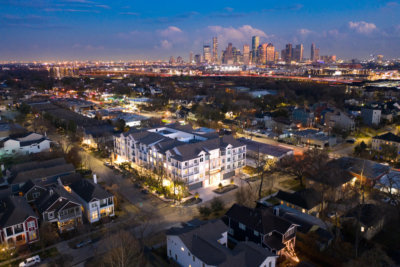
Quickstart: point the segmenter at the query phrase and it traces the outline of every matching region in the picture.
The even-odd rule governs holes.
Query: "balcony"
[[[71,213],[64,215],[58,215],[57,218],[59,222],[65,221],[81,217],[81,212],[73,212],[75,213]]]

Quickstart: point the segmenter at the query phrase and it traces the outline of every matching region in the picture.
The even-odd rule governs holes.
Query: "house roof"
[[[286,247],[285,246],[282,242],[282,235],[276,232],[272,232],[272,234],[270,235],[266,235],[264,238],[264,243],[271,249],[278,251],[279,251]]]
[[[340,163],[336,160],[332,160],[326,164],[326,169],[316,175],[307,177],[307,179],[323,184],[328,185],[334,187],[343,186],[341,185],[345,184],[350,181],[353,177],[353,175],[347,170],[340,167]]]
[[[235,204],[227,211],[228,212],[224,215],[245,225],[250,228],[256,230],[261,233],[266,234],[271,232],[276,231],[282,234],[286,233],[288,229],[292,226],[292,223],[285,219],[277,216],[273,214],[270,210],[257,208],[253,209],[243,206]]]
[[[385,141],[394,142],[400,143],[400,136],[394,134],[390,132],[387,133],[382,135],[381,135],[373,137],[373,139],[377,139]]]
[[[321,195],[313,189],[311,188],[309,189],[304,189],[293,193],[289,193],[284,191],[279,190],[275,197],[279,199],[297,206],[305,209],[309,210],[320,204],[322,200]]]
[[[108,192],[99,185],[88,179],[81,179],[71,184],[70,187],[74,192],[87,202],[89,202],[93,200],[94,199],[100,200],[108,198],[113,196],[112,194]]]
[[[264,262],[266,258],[271,256],[275,257],[274,254],[252,242],[240,242],[232,251],[217,241],[222,238],[222,234],[228,231],[227,226],[222,221],[218,220],[216,221],[210,221],[200,226],[196,227],[187,226],[182,228],[172,228],[167,231],[167,235],[175,235],[179,237],[192,254],[208,265],[219,266],[231,266],[235,267],[244,266],[259,266]]]
[[[246,145],[247,150],[253,151],[258,153],[259,152],[263,154],[272,156],[278,158],[280,158],[286,155],[290,152],[294,150],[286,148],[285,148],[281,146],[267,144],[254,141],[243,137],[238,139],[238,141],[242,143],[244,145]]]
[[[349,211],[344,217],[345,218],[355,218],[355,219],[359,218],[360,223],[367,227],[370,227],[376,225],[381,219],[382,221],[382,216],[384,215],[381,209],[377,206],[373,204],[362,204],[358,205]]]
[[[75,206],[80,205],[78,200],[71,194],[66,191],[63,186],[57,185],[53,185],[49,187],[47,193],[42,195],[37,201],[36,199],[36,206],[40,213],[42,213],[46,211],[52,211],[57,212],[63,208],[65,206],[71,202],[73,202]]]
[[[20,172],[25,171],[27,171],[40,168],[46,168],[55,166],[65,164],[66,162],[64,158],[54,158],[56,159],[52,159],[43,161],[32,161],[19,164],[13,166],[10,170],[13,175],[15,175]]]
[[[373,161],[358,158],[348,157],[342,157],[337,160],[339,166],[346,170],[350,171],[352,173],[359,175],[363,174],[363,177],[374,180],[379,178],[390,170],[390,167]]]
[[[10,184],[18,184],[23,183],[30,179],[34,180],[37,179],[41,179],[48,178],[65,175],[68,174],[72,173],[76,170],[72,164],[62,164],[64,165],[59,165],[51,167],[35,169],[18,173],[15,177],[10,180]]]
[[[22,223],[29,217],[33,217],[37,219],[36,215],[24,197],[16,196],[11,196],[4,198],[0,199],[0,227],[3,228],[21,223]]]

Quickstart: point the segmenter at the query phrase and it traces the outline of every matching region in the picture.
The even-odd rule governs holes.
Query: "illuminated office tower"
[[[279,61],[279,52],[277,51],[275,51],[275,55],[274,60],[275,62]]]
[[[266,48],[266,62],[269,63],[274,62],[275,60],[275,49],[272,43],[269,43]]]
[[[298,62],[301,62],[303,59],[303,50],[304,52],[303,44],[298,44],[300,45],[296,45],[296,46],[293,50],[293,59]]]
[[[259,63],[262,64],[266,64],[267,58],[267,49],[268,45],[267,43],[263,43],[261,46],[261,48],[259,56]]]
[[[205,62],[210,63],[211,61],[211,47],[208,45],[204,45],[203,48],[203,57]]]
[[[259,44],[259,36],[253,36],[252,39],[252,63],[256,63],[257,61],[257,51]]]
[[[285,57],[284,58],[286,62],[286,63],[290,63],[292,60],[293,55],[292,54],[292,44],[288,43],[290,44],[286,44],[285,53],[284,52]]]
[[[218,63],[218,41],[217,37],[213,37],[212,50],[212,62],[217,63]]]
[[[318,61],[319,59],[319,48],[316,48],[315,44],[313,42],[311,45],[311,54],[310,58],[312,62]]]
[[[247,65],[250,63],[250,49],[249,45],[245,44],[243,47],[243,62],[246,66]]]

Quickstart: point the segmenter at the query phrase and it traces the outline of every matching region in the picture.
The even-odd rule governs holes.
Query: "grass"
[[[286,189],[294,191],[298,191],[305,188],[303,187],[305,186],[301,186],[300,181],[296,179],[288,179],[281,182],[279,182],[279,185]]]

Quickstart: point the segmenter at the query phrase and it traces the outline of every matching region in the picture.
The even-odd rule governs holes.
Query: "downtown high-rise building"
[[[260,40],[259,36],[253,36],[252,39],[252,63],[257,63],[257,52],[259,45],[259,40]]]
[[[243,62],[246,66],[247,65],[250,63],[250,49],[249,45],[245,44],[243,47]]]
[[[192,64],[193,62],[193,53],[191,50],[189,57],[189,64]]]
[[[260,45],[261,49],[259,49],[258,63],[259,62],[261,64],[266,64],[267,58],[267,48],[268,44],[266,43],[262,43],[264,44]]]
[[[223,53],[222,63],[227,64],[233,64],[234,62],[233,46],[232,43],[229,43],[226,49]]]
[[[213,37],[212,42],[212,62],[214,63],[218,63],[218,41],[217,37]]]
[[[318,49],[314,43],[312,43],[311,46],[311,51],[310,58],[312,62],[318,61],[319,59],[319,47]]]
[[[303,44],[299,44],[294,48],[293,49],[293,57],[292,59],[298,62],[301,62],[303,59],[303,55],[304,49]]]
[[[211,49],[210,45],[204,45],[203,48],[203,56],[204,62],[210,63],[211,61]]]
[[[293,49],[292,48],[292,44],[289,43],[288,45],[287,43],[284,51],[284,55],[282,55],[286,63],[290,63],[291,62],[293,57],[292,53]]]
[[[269,43],[266,48],[266,62],[269,63],[275,62],[275,48],[272,43]]]

